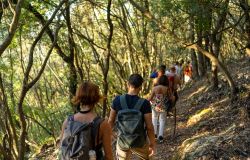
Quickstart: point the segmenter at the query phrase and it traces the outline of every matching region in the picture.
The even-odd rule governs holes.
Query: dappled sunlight
[[[218,101],[215,103],[213,104],[215,105],[225,102],[229,100],[229,97],[226,97],[224,98],[219,101]]]
[[[186,128],[186,122],[179,122],[177,125],[178,130],[179,129],[183,129]]]
[[[213,114],[214,110],[213,108],[206,108],[202,110],[195,114],[190,117],[187,123],[188,128],[189,127],[194,125],[199,122],[206,117],[208,117],[212,112]]]
[[[221,101],[216,101],[216,102],[211,104],[211,106],[215,108],[216,105],[217,106],[222,104],[220,103],[223,103],[229,100],[229,97],[226,97],[220,100]],[[216,110],[217,109],[215,109],[215,110]]]
[[[180,153],[180,159],[186,159],[187,157],[191,157],[198,156],[206,151],[208,151],[213,152],[212,148],[221,144],[226,141],[229,141],[235,137],[234,132],[235,134],[236,125],[234,124],[233,123],[230,127],[223,131],[217,134],[213,135],[210,135],[212,134],[208,132],[204,132],[196,135],[187,139],[182,143]]]
[[[196,124],[198,123],[209,116],[213,113],[217,112],[218,109],[221,110],[221,108],[217,108],[216,106],[220,106],[223,103],[227,101],[228,101],[229,98],[227,97],[223,98],[222,100],[214,102],[215,103],[212,103],[207,107],[201,110],[200,110],[193,115],[190,116],[188,120],[186,125],[188,126],[186,127],[191,127]]]
[[[190,148],[193,148],[193,146],[196,146],[196,143],[194,144],[195,141],[201,138],[209,135],[209,132],[207,132],[199,134],[187,139],[182,143],[181,147],[182,147],[184,152],[187,152],[192,149]]]
[[[206,86],[201,86],[201,87],[197,89],[197,90],[192,93],[187,97],[188,99],[194,96],[194,95],[202,93],[206,88]]]

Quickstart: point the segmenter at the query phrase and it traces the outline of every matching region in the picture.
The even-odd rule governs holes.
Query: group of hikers
[[[65,160],[77,159],[78,160],[113,160],[112,140],[116,139],[116,160],[129,160],[132,153],[143,160],[150,160],[156,152],[156,142],[162,143],[164,139],[164,134],[166,119],[169,114],[170,116],[178,97],[177,90],[181,85],[187,71],[190,76],[190,70],[181,68],[181,63],[177,63],[169,69],[171,70],[166,72],[166,66],[164,65],[159,66],[157,70],[153,72],[150,76],[153,80],[153,88],[150,94],[146,99],[139,96],[139,92],[141,91],[143,82],[144,81],[141,75],[137,74],[130,75],[127,84],[127,93],[114,98],[112,102],[109,118],[105,119],[101,118],[95,113],[94,108],[101,98],[99,87],[91,82],[87,81],[82,83],[78,88],[75,95],[72,100],[72,103],[79,107],[79,111],[73,115],[69,116],[63,123],[60,138],[61,142],[60,143],[60,159]]]

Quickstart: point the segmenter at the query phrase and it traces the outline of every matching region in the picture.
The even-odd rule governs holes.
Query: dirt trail
[[[218,90],[213,90],[207,79],[204,79],[186,86],[185,89],[179,92],[179,99],[176,105],[177,113],[177,128],[175,137],[173,137],[174,119],[173,117],[168,117],[167,120],[165,136],[166,138],[163,144],[157,144],[157,153],[155,156],[155,160],[162,160],[173,159],[174,155],[181,146],[185,140],[192,138],[196,136],[205,135],[203,137],[191,140],[201,143],[199,146],[205,151],[207,155],[202,155],[202,159],[245,159],[250,160],[250,138],[249,140],[250,132],[249,118],[250,100],[250,66],[248,61],[242,59],[241,66],[236,66],[236,63],[231,63],[230,67],[233,74],[233,77],[237,84],[239,89],[238,100],[230,104],[228,93],[230,92],[224,76],[220,74],[220,84]],[[215,141],[211,143],[203,148],[202,142],[205,139],[204,143],[208,143],[210,139]],[[190,152],[196,154],[198,149],[193,148]],[[214,140],[218,137],[226,140]],[[223,135],[226,131],[230,131],[227,134]],[[194,160],[198,158],[190,158]],[[247,114],[247,109],[249,113]]]
[[[213,90],[207,79],[200,80],[194,83],[186,85],[184,89],[179,92],[179,99],[176,104],[177,114],[177,128],[175,137],[173,137],[174,119],[173,117],[167,117],[167,120],[165,134],[165,140],[162,144],[157,144],[157,153],[154,158],[154,160],[187,159],[197,159],[208,160],[213,159],[242,160],[250,160],[250,104],[250,66],[248,61],[244,59],[238,62],[232,62],[228,66],[233,74],[233,78],[236,82],[239,89],[238,100],[230,104],[229,95],[230,91],[224,76],[219,74],[220,84],[218,90]],[[53,154],[47,154],[45,160],[55,159],[58,154],[58,147]],[[180,157],[175,157],[178,149],[182,155]],[[188,152],[182,153],[184,152],[179,148],[184,149],[188,148]],[[242,64],[238,67],[237,63]],[[133,155],[132,160],[136,159]],[[189,148],[193,145],[196,147]]]
[[[189,115],[190,106],[186,105],[188,100],[189,94],[194,92],[197,88],[197,85],[190,88],[179,92],[179,99],[176,104],[176,111],[177,115],[176,120],[177,121],[176,132],[175,136],[173,135],[174,131],[174,117],[167,117],[167,120],[165,134],[165,138],[164,143],[160,144],[157,144],[157,153],[155,156],[155,160],[165,159],[163,160],[172,158],[173,154],[176,150],[179,145],[187,138],[192,135],[192,133],[190,129],[186,128],[186,125]]]

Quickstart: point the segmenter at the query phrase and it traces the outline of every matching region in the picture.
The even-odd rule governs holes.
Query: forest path
[[[228,66],[236,83],[239,89],[238,100],[231,103],[228,95],[230,91],[224,76],[219,74],[220,81],[218,90],[213,90],[209,81],[205,78],[193,83],[187,84],[184,89],[179,92],[179,99],[176,104],[177,118],[177,124],[175,137],[173,137],[174,121],[174,117],[167,117],[166,129],[165,132],[165,141],[161,144],[157,144],[157,152],[154,158],[156,160],[183,159],[184,158],[176,157],[178,151],[180,151],[178,155],[184,155],[182,148],[188,149],[189,144],[200,143],[199,149],[195,149],[189,150],[190,154],[188,155],[194,155],[201,154],[203,159],[216,159],[220,158],[225,159],[250,159],[250,138],[249,140],[250,132],[250,126],[248,118],[250,114],[250,69],[249,60],[243,59],[238,62],[231,62]],[[217,137],[220,137],[223,141],[215,140],[213,144],[208,141]],[[188,142],[183,146],[183,141]],[[238,66],[237,63],[241,63],[241,66]],[[197,139],[193,137],[202,137]]]
[[[188,151],[191,155],[201,156],[204,160],[212,159],[249,160],[250,156],[250,115],[250,65],[249,61],[243,59],[238,62],[231,62],[228,66],[233,74],[233,78],[237,84],[239,89],[238,100],[230,104],[230,102],[228,94],[230,91],[223,75],[219,75],[220,79],[219,88],[216,90],[211,89],[211,84],[208,84],[208,79],[203,79],[186,85],[179,93],[179,99],[176,104],[177,116],[177,128],[175,137],[173,137],[174,119],[173,117],[167,117],[167,120],[165,132],[165,139],[163,143],[157,145],[157,152],[153,159],[156,160],[184,159],[188,153],[180,149],[184,141],[189,141],[184,148],[184,149],[194,142],[195,143],[199,144],[199,149],[196,150],[197,146]],[[42,153],[41,157],[46,157],[45,160],[54,160],[58,155],[58,148],[53,148]],[[175,157],[178,150],[182,157]],[[191,159],[200,159],[201,157],[194,157]],[[198,136],[197,140],[191,138]],[[133,160],[138,159],[133,156],[132,155]],[[238,66],[237,63],[241,63],[241,66]],[[219,140],[214,138],[219,137]]]
[[[165,138],[164,142],[160,144],[158,142],[157,147],[157,153],[154,158],[156,160],[160,159],[164,160],[172,158],[173,155],[177,148],[178,147],[180,146],[183,141],[192,135],[193,135],[192,130],[186,126],[187,124],[188,118],[190,115],[190,111],[192,108],[192,106],[186,104],[189,104],[189,96],[195,93],[202,83],[198,82],[197,82],[190,88],[183,90],[179,92],[179,99],[176,104],[176,131],[175,136],[173,135],[174,131],[174,117],[172,116],[167,118],[166,122],[166,126],[164,138]]]

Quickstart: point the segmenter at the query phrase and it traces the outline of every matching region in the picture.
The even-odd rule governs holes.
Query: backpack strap
[[[93,150],[94,148],[95,150],[96,145],[95,142],[96,137],[97,139],[97,146],[99,143],[99,133],[100,125],[104,119],[98,116],[93,120],[93,122],[91,130],[92,145]]]
[[[124,109],[128,109],[128,108],[126,100],[126,95],[121,95],[120,98],[121,108]],[[140,110],[144,102],[144,100],[145,99],[139,98],[136,103],[134,107],[134,109]]]
[[[142,98],[140,98],[136,103],[134,107],[134,109],[140,110],[144,102],[144,99]]]
[[[120,98],[121,108],[124,109],[128,109],[127,103],[126,100],[126,95],[124,94],[125,95],[121,95]]]
[[[70,121],[74,121],[74,115],[69,115],[67,119],[68,123]]]

